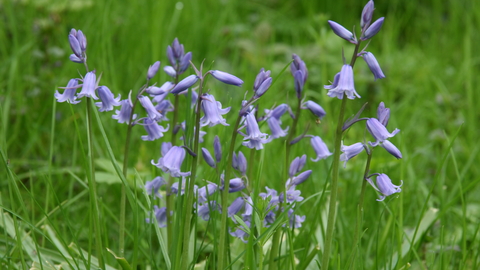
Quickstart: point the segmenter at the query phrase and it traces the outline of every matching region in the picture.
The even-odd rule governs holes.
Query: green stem
[[[329,208],[324,250],[322,258],[322,269],[328,269],[329,263],[331,246],[333,238],[334,229],[336,216],[336,204],[338,189],[339,165],[340,161],[341,143],[343,131],[343,127],[346,104],[347,98],[345,93],[343,96],[339,114],[335,136],[334,153],[332,169],[331,194],[329,204]],[[351,60],[350,65],[353,69],[357,56],[360,46],[360,41],[356,45]]]
[[[365,168],[364,175],[363,175],[361,191],[358,204],[357,207],[357,218],[356,222],[355,233],[353,243],[353,249],[348,262],[349,269],[352,269],[355,260],[358,242],[360,241],[360,233],[363,221],[363,206],[364,198],[366,187],[367,182],[366,179],[370,170],[370,165],[373,152],[372,153],[373,149],[370,149],[370,154],[368,154],[367,162]]]
[[[188,258],[189,251],[190,229],[193,206],[193,200],[195,196],[194,187],[198,164],[199,145],[200,127],[201,105],[203,86],[204,81],[202,77],[198,91],[198,98],[195,110],[195,127],[193,131],[194,133],[194,146],[192,150],[197,156],[192,156],[191,174],[186,183],[188,191],[186,193],[187,198],[186,203],[186,207],[184,227],[183,236],[183,247],[182,256],[183,256],[180,269],[186,269],[189,263]]]
[[[235,147],[235,143],[238,132],[237,132],[241,120],[241,116],[239,115],[235,124],[233,128],[230,146],[228,154],[224,179],[224,188],[221,193],[222,209],[228,209],[228,202],[229,182],[231,177],[232,171],[232,166],[233,154]],[[226,258],[227,249],[225,248],[226,244],[227,230],[228,230],[227,223],[227,212],[229,211],[224,210],[221,214],[220,232],[218,261],[218,265],[217,269],[224,269]]]
[[[103,254],[102,237],[100,222],[98,200],[97,196],[96,187],[94,163],[93,153],[92,130],[92,118],[91,114],[92,106],[92,102],[91,98],[87,98],[86,102],[87,118],[87,138],[88,152],[87,156],[88,162],[87,161],[88,166],[87,175],[88,180],[90,197],[91,209],[93,212],[94,227],[95,235],[96,249],[98,260],[99,266],[101,269],[105,269]]]

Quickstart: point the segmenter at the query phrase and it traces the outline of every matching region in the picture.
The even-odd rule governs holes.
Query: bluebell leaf
[[[84,96],[90,97],[96,100],[99,98],[95,95],[95,91],[97,87],[97,85],[95,71],[91,71],[86,74],[83,80],[83,86],[81,91],[76,98],[80,98]]]
[[[341,25],[333,21],[329,20],[328,22],[331,28],[337,36],[338,36],[350,42],[350,43],[357,44],[357,41],[352,33],[353,32],[351,32]]]
[[[363,29],[369,26],[371,22],[373,16],[374,8],[374,2],[371,0],[364,6],[364,8],[362,12],[360,25],[361,29]]]
[[[186,90],[191,87],[198,81],[199,77],[195,75],[191,75],[180,81],[177,85],[176,83],[175,87],[169,92],[175,95]]]
[[[101,86],[97,88],[97,91],[101,101],[94,104],[99,108],[99,112],[109,111],[113,110],[114,106],[119,106],[121,105],[120,98],[121,98],[120,93],[117,98],[114,98],[114,95],[107,86]]]
[[[368,28],[364,33],[361,38],[362,41],[367,40],[371,38],[379,32],[382,26],[384,21],[384,17],[381,17],[369,26]]]
[[[368,66],[374,76],[375,80],[385,78],[385,76],[378,62],[373,54],[369,52],[366,52],[362,54],[362,58],[364,59]]]
[[[147,72],[147,79],[150,80],[156,75],[159,69],[160,65],[160,61],[156,61],[155,63],[150,66]]]
[[[330,89],[327,94],[330,97],[336,97],[339,99],[343,99],[344,93],[349,99],[353,99],[356,97],[361,98],[355,90],[353,70],[350,65],[343,65],[339,75],[338,74],[338,82],[334,82],[332,86],[325,86],[326,89]]]
[[[79,88],[77,79],[71,79],[68,83],[64,90],[63,94],[60,94],[58,90],[55,92],[54,96],[57,100],[57,102],[64,102],[66,101],[71,104],[76,104],[80,102],[80,100],[77,100],[75,95],[78,88]]]
[[[222,71],[216,70],[211,70],[210,73],[214,78],[226,84],[234,85],[237,86],[241,86],[243,83],[243,81],[239,78],[233,75]]]
[[[307,101],[302,105],[302,109],[307,109],[309,110],[316,116],[320,119],[322,119],[326,114],[325,110],[319,105],[316,103],[312,101]]]
[[[366,179],[371,186],[376,190],[382,194],[377,201],[383,201],[386,197],[396,193],[402,192],[400,187],[403,185],[403,181],[400,182],[402,183],[398,186],[393,184],[391,180],[386,174],[382,174],[376,173],[377,174],[373,174],[367,178]],[[376,182],[377,186],[375,186],[371,177],[373,176],[376,175]]]

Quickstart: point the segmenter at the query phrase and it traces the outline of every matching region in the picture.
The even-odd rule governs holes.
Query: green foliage
[[[218,100],[236,110],[245,90],[249,90],[260,67],[271,69],[274,79],[290,61],[292,52],[300,55],[309,69],[306,95],[323,106],[328,116],[318,125],[314,117],[305,113],[300,129],[310,126],[309,133],[320,135],[325,142],[332,143],[339,102],[327,97],[323,87],[341,67],[342,47],[348,56],[352,47],[331,32],[326,21],[332,19],[346,26],[357,24],[364,3],[360,1],[212,1],[164,1],[142,0],[126,4],[119,1],[0,1],[0,153],[0,269],[88,269],[97,265],[87,184],[83,158],[87,142],[84,134],[85,112],[64,103],[55,105],[53,93],[84,68],[67,60],[70,53],[67,37],[70,28],[82,29],[88,39],[89,67],[102,74],[102,83],[124,96],[143,85],[148,66],[158,60],[167,63],[166,48],[176,36],[193,55],[193,63],[198,64],[205,59],[205,66],[230,72],[245,80],[243,90],[228,88],[212,80],[208,83]],[[378,102],[384,101],[393,114],[388,128],[401,128],[395,142],[405,156],[401,162],[392,162],[388,154],[378,150],[371,166],[379,172],[388,172],[394,182],[403,179],[402,193],[379,203],[375,192],[368,187],[364,203],[362,237],[358,247],[352,246],[364,158],[354,158],[340,174],[336,231],[331,261],[331,269],[344,269],[351,253],[357,251],[352,269],[479,269],[480,189],[479,144],[475,143],[480,115],[475,101],[480,100],[479,59],[473,52],[480,40],[480,9],[475,1],[383,1],[377,0],[375,16],[386,16],[384,27],[368,48],[374,52],[387,78],[375,82],[365,63],[359,62],[355,68],[356,86],[362,99],[353,101],[346,115],[352,115],[367,101],[364,117],[374,116]],[[107,267],[129,269],[160,269],[171,266],[166,232],[154,224],[145,224],[145,218],[151,218],[152,198],[142,194],[141,186],[157,174],[149,160],[158,159],[160,143],[139,141],[144,129],[134,128],[127,178],[123,178],[118,163],[123,157],[126,126],[118,124],[106,113],[97,115],[102,125],[93,125],[96,164],[103,246],[114,251],[104,257]],[[294,256],[297,269],[316,269],[321,257],[326,223],[330,161],[316,163],[308,162],[313,174],[300,188],[306,201],[296,210],[307,217],[303,227],[283,236],[282,255],[279,267],[291,267]],[[200,266],[213,270],[215,258],[210,257],[215,248],[217,225],[194,218],[189,258]],[[285,145],[273,141],[262,153],[255,168],[262,175],[258,185],[281,189],[283,161],[272,163],[269,158],[281,155]],[[229,239],[233,269],[252,263],[244,260],[243,252],[266,256],[273,230],[258,231],[256,251],[234,238]],[[281,103],[294,103],[293,79],[286,71],[262,99],[262,109]],[[127,228],[125,257],[118,255],[118,243],[120,183],[127,183]],[[305,139],[293,148],[292,157],[306,153],[310,158],[314,154]],[[203,166],[198,169],[205,180],[216,175],[209,167]],[[353,127],[346,138],[362,138],[364,130]],[[231,134],[231,130],[214,127],[208,134]],[[161,83],[168,78],[160,71],[154,80]],[[235,114],[228,114],[227,122],[234,122]],[[212,135],[205,144],[211,150]],[[287,241],[294,247],[287,251]],[[224,150],[228,142],[222,141]]]

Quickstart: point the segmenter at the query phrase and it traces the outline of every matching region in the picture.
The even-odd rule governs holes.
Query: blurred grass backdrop
[[[84,119],[83,110],[71,109],[67,103],[54,104],[53,92],[78,74],[82,67],[69,61],[70,48],[67,37],[71,28],[81,29],[87,36],[89,67],[103,73],[101,83],[125,97],[143,84],[148,66],[158,60],[166,64],[166,48],[176,36],[193,55],[193,62],[198,65],[204,58],[206,65],[235,74],[245,81],[242,90],[229,88],[215,90],[217,99],[236,108],[261,67],[272,70],[274,78],[288,64],[294,52],[306,62],[309,72],[306,95],[324,107],[328,116],[318,125],[309,114],[310,131],[332,145],[338,101],[327,97],[323,87],[340,70],[342,47],[348,59],[353,46],[334,35],[326,21],[333,20],[349,28],[358,24],[361,11],[367,1],[290,1],[268,0],[257,1],[205,0],[164,1],[160,0],[119,1],[1,0],[0,5],[0,145],[3,163],[0,170],[0,204],[9,217],[16,216],[15,222],[26,224],[14,228],[31,232],[28,236],[35,238],[30,249],[60,254],[59,246],[66,246],[72,242],[88,251],[88,194],[82,184],[85,176],[73,119]],[[372,166],[377,172],[387,171],[394,182],[403,179],[402,193],[383,204],[376,201],[377,195],[370,187],[367,191],[364,213],[364,234],[355,269],[474,269],[480,268],[479,236],[480,210],[479,108],[480,58],[475,52],[480,43],[480,8],[475,0],[427,0],[423,1],[377,0],[374,19],[382,16],[386,18],[382,29],[369,46],[381,65],[387,78],[375,82],[366,65],[359,61],[355,71],[357,92],[363,97],[352,102],[347,115],[355,114],[364,102],[369,102],[364,116],[374,116],[379,101],[384,101],[391,110],[390,128],[402,129],[395,142],[405,156],[399,163],[387,155],[379,152]],[[338,214],[332,269],[345,269],[345,262],[351,249],[357,199],[360,187],[364,160],[356,158],[340,171]],[[98,172],[105,172],[98,189],[105,218],[106,246],[115,250],[118,233],[117,219],[120,185],[109,183],[108,165],[100,166],[107,155],[99,131],[93,128],[99,139],[94,141]],[[294,242],[300,253],[321,243],[319,213],[325,214],[326,203],[313,199],[298,210],[308,218]],[[145,131],[136,127],[129,164],[145,177],[136,181],[151,180],[153,170],[149,160],[159,158],[159,142],[143,142],[138,139]],[[30,244],[24,239],[13,239],[5,224],[0,230],[0,267],[23,269],[29,261],[20,246]],[[136,260],[140,270],[149,265],[162,265],[157,243],[144,233],[140,240],[127,236],[126,260],[131,261],[134,240],[140,242]],[[293,94],[293,79],[287,71],[267,93],[262,104],[264,108],[289,101]],[[322,190],[328,178],[330,161],[307,164],[313,171],[312,177],[301,188],[303,197],[307,197]],[[121,160],[126,127],[118,124],[106,113],[101,115],[111,143],[116,157]],[[263,182],[270,187],[280,187],[282,182],[276,173],[279,165],[265,162]],[[355,129],[348,133],[346,144],[352,144],[355,137],[361,138],[363,131]],[[310,158],[314,152],[305,144],[295,148],[296,156],[305,152]],[[275,155],[278,144],[266,147],[264,156]],[[161,84],[168,79],[164,72],[154,78]],[[51,243],[54,235],[64,244]],[[116,266],[113,256],[106,262]],[[206,257],[204,253],[197,258],[199,263]],[[211,134],[225,131],[214,129]],[[12,185],[16,182],[18,194]]]

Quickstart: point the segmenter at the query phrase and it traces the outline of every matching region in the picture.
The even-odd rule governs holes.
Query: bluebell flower
[[[336,97],[343,100],[344,93],[349,99],[353,99],[356,97],[360,98],[354,87],[354,79],[353,70],[350,65],[346,64],[347,65],[343,65],[339,75],[337,74],[334,81],[333,85],[326,85],[324,89],[329,89],[327,95],[330,97]],[[337,76],[338,75],[338,79]]]
[[[222,71],[216,70],[211,70],[210,73],[214,78],[226,84],[234,85],[236,86],[240,86],[243,84],[243,80],[233,75]]]
[[[259,128],[256,118],[255,120],[254,112],[252,111],[245,116],[246,128],[246,134],[240,132],[241,135],[244,136],[244,141],[246,141],[241,144],[252,149],[254,148],[257,150],[263,149],[263,144],[267,143],[269,142],[268,135],[269,134],[263,133],[259,130]]]
[[[235,215],[244,207],[245,203],[245,201],[243,197],[241,196],[239,197],[237,197],[228,208],[228,217],[232,217],[231,218]]]
[[[147,72],[147,80],[151,80],[157,73],[159,69],[160,65],[160,61],[156,61],[155,63],[150,66]]]
[[[163,116],[160,112],[158,112],[152,102],[148,97],[140,95],[138,98],[142,106],[146,111],[148,115],[148,116],[151,120],[156,121],[162,120]]]
[[[170,174],[172,177],[176,177],[189,176],[191,172],[180,172],[183,161],[185,157],[185,150],[181,147],[173,146],[165,155],[159,159],[156,164],[152,159],[151,163],[165,172]]]
[[[302,59],[298,56],[298,55],[294,54],[292,55],[293,61],[290,66],[291,74],[293,75],[294,79],[294,84],[297,98],[300,100],[303,89],[304,86],[308,77],[308,71],[306,65]]]
[[[299,201],[303,201],[304,198],[300,196],[301,192],[301,191],[295,189],[295,185],[293,185],[287,190],[286,194],[287,194],[286,198],[286,202],[289,203],[293,203]]]
[[[70,46],[74,54],[70,55],[70,60],[73,62],[80,63],[84,63],[86,60],[86,53],[85,55],[87,44],[87,40],[82,31],[73,29],[70,32],[68,37]]]
[[[367,64],[373,75],[375,80],[385,78],[385,76],[378,62],[373,54],[369,52],[366,52],[361,55]]]
[[[371,0],[364,6],[364,7],[363,11],[362,11],[360,27],[361,27],[362,31],[370,25],[373,16],[374,6],[374,2]]]
[[[186,181],[184,177],[183,176],[180,182],[176,182],[172,184],[171,189],[172,193],[178,195],[184,195],[186,187]],[[196,185],[194,185],[194,192],[196,195],[198,188],[198,186]]]
[[[220,213],[221,211],[221,206],[214,201],[211,201],[199,206],[197,212],[197,213],[204,221],[208,221],[210,217],[211,211],[216,211],[217,209]]]
[[[380,103],[377,109],[377,118],[380,123],[386,127],[388,124],[389,119],[390,115],[390,109],[385,107],[385,106],[384,102],[380,102]]]
[[[212,183],[208,183],[207,185],[197,189],[197,203],[200,204],[201,204],[207,201],[207,197],[212,195],[217,191],[218,187],[216,184]]]
[[[78,88],[79,88],[77,79],[71,79],[68,83],[62,95],[57,90],[54,95],[54,96],[57,100],[57,102],[64,102],[66,101],[71,104],[76,104],[80,102],[80,100],[77,100],[75,95]]]
[[[196,75],[191,75],[185,78],[173,87],[173,89],[169,92],[175,95],[176,95],[186,90],[191,87],[198,81],[199,77]]]
[[[392,184],[391,179],[385,174],[383,174],[375,173],[366,178],[366,179],[371,186],[376,190],[381,193],[381,194],[377,200],[378,201],[383,201],[386,197],[396,193],[402,192],[400,187],[403,185],[403,181],[400,182],[402,183],[398,186]],[[377,186],[375,186],[371,177],[373,176],[376,175],[376,182]]]
[[[343,152],[340,156],[340,160],[343,161],[344,161],[344,168],[346,167],[347,161],[354,157],[360,153],[364,150],[366,146],[363,143],[359,142],[349,146],[344,146],[342,141],[341,151]]]
[[[97,85],[95,71],[92,71],[87,73],[83,79],[83,84],[81,92],[78,94],[77,98],[80,98],[84,96],[90,97],[96,100],[99,98],[95,95],[96,88],[97,90]]]
[[[159,208],[158,206],[154,205],[154,215],[157,221],[158,225],[158,226],[162,228],[167,226],[167,211],[166,207],[163,207]],[[147,217],[146,222],[149,223],[151,222],[149,218],[148,219]]]
[[[200,126],[207,126],[205,125],[214,126],[220,124],[227,126],[229,125],[226,120],[221,116],[229,112],[231,107],[229,107],[222,109],[222,104],[218,101],[216,101],[213,95],[208,94],[204,94],[202,97],[201,107],[205,115],[200,119]]]
[[[121,107],[120,111],[118,110],[115,111],[116,115],[112,115],[112,118],[118,120],[118,123],[125,123],[129,124],[130,118],[132,112],[133,106],[130,96],[128,99],[122,100],[120,101],[121,105]],[[136,119],[137,114],[133,114],[132,120]]]
[[[247,163],[246,159],[244,155],[241,151],[239,151],[237,156],[234,152],[233,154],[232,163],[232,167],[240,172],[241,172],[242,175],[246,175]]]
[[[173,146],[171,142],[163,142],[161,146],[161,155],[164,156],[165,156],[172,147]]]
[[[144,118],[143,120],[143,124],[142,124],[147,132],[147,135],[141,136],[141,139],[145,141],[153,141],[162,137],[164,132],[167,132],[169,127],[165,128],[159,125],[156,121],[152,120],[149,118]]]
[[[365,32],[363,34],[361,38],[362,41],[367,40],[371,38],[379,32],[382,26],[384,21],[384,17],[381,17],[369,26]]]
[[[179,43],[179,42],[177,38],[175,38],[172,44],[172,45],[167,47],[167,55],[170,63],[173,67],[176,72],[175,76],[178,75],[182,74],[188,67],[192,58],[192,54],[191,52],[185,53],[183,45]]]
[[[298,228],[302,227],[302,223],[304,222],[306,218],[305,215],[301,216],[299,215],[295,215],[293,209],[289,209],[288,211],[289,221],[290,228]]]
[[[375,118],[369,118],[367,121],[367,128],[376,141],[375,143],[369,142],[370,145],[374,147],[378,145],[382,146],[384,148],[391,154],[398,159],[402,158],[402,154],[397,147],[387,140],[388,138],[392,137],[400,131],[399,129],[395,129],[392,133],[389,133],[384,125]]]
[[[269,127],[271,131],[270,140],[286,136],[289,128],[290,127],[286,127],[286,129],[282,129],[281,126],[281,122],[280,118],[287,110],[289,108],[287,104],[281,104],[274,109],[272,110],[265,109],[266,116],[264,116],[268,119],[266,120]]]
[[[216,168],[216,163],[207,148],[202,148],[202,155],[205,161],[210,167],[215,168]]]
[[[309,170],[305,171],[296,176],[292,176],[287,180],[286,185],[287,188],[298,185],[302,183],[308,179],[312,172],[312,170]]]
[[[101,102],[94,103],[99,109],[100,112],[109,111],[113,110],[114,106],[119,106],[121,105],[120,98],[120,93],[116,99],[113,94],[108,87],[104,86],[101,86],[97,88],[97,91]]]
[[[350,42],[350,43],[357,44],[357,41],[355,37],[352,32],[351,32],[341,25],[333,21],[329,20],[328,23],[335,34],[340,37]]]
[[[289,176],[292,177],[301,171],[306,163],[306,158],[307,156],[305,154],[300,157],[297,157],[291,162],[289,170]]]
[[[232,178],[234,179],[230,179],[229,184],[229,193],[232,193],[240,191],[244,189],[245,187],[245,185],[242,179],[240,178]]]
[[[315,162],[321,160],[321,159],[325,159],[332,154],[328,149],[328,148],[321,138],[317,136],[312,136],[311,139],[311,144],[316,153],[316,159],[310,159]]]
[[[164,72],[169,76],[173,78],[175,78],[177,76],[176,69],[175,71],[174,67],[170,66],[165,66],[164,68]]]
[[[268,90],[271,85],[272,81],[272,79],[270,76],[271,71],[265,71],[262,67],[259,73],[258,73],[254,83],[254,85],[253,89],[255,93],[255,98],[259,98]]]
[[[221,162],[222,155],[222,151],[219,137],[217,136],[219,135],[215,135],[214,140],[214,151],[216,162],[219,163]]]
[[[168,117],[167,119],[166,114],[168,112],[174,111],[174,108],[172,103],[168,100],[162,100],[156,105],[155,106],[155,110],[161,114],[162,116],[161,120],[164,121],[168,121]]]
[[[159,198],[161,198],[161,196],[159,192],[159,190],[161,186],[166,184],[165,180],[161,177],[157,176],[151,181],[147,181],[145,185],[145,189],[148,195],[152,195],[152,194]]]
[[[318,104],[312,101],[306,101],[306,102],[302,104],[301,108],[310,110],[312,113],[320,119],[322,119],[326,114],[325,110]]]

